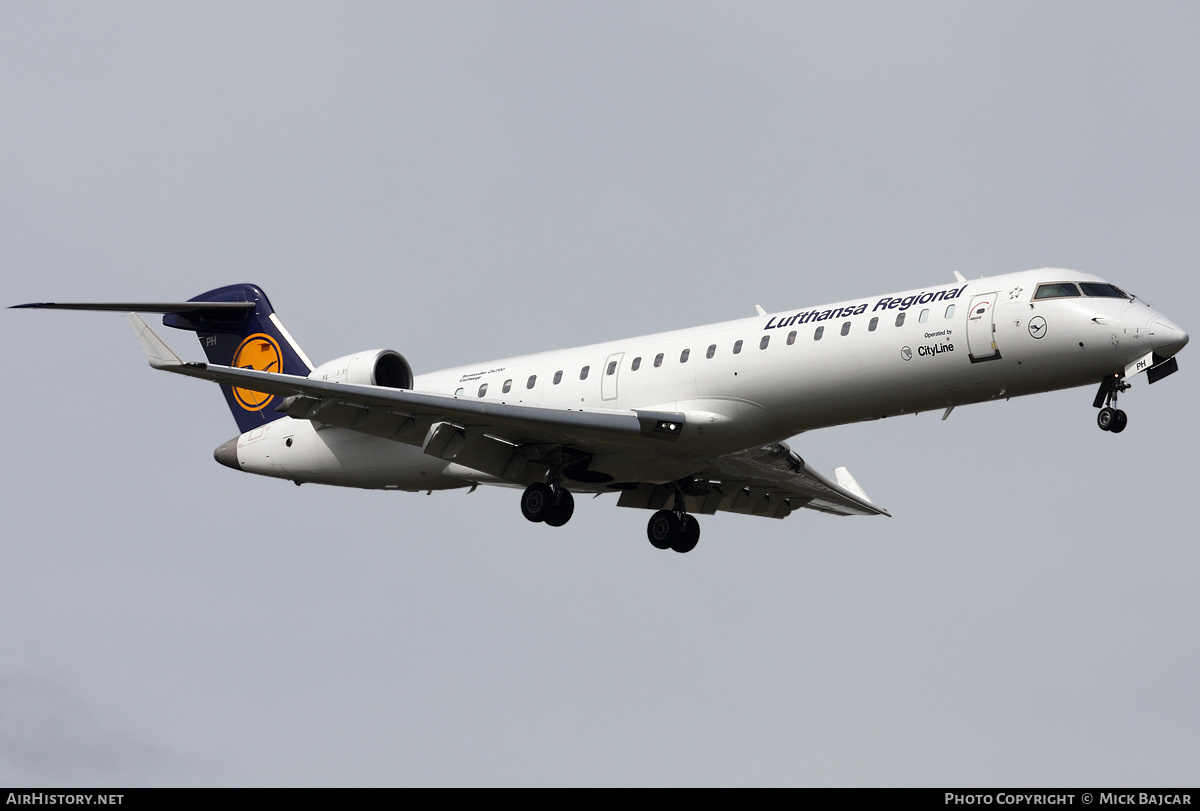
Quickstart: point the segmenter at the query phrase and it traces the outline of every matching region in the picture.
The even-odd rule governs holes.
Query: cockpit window
[[[1034,300],[1067,297],[1078,297],[1081,295],[1077,286],[1073,283],[1045,283],[1038,286],[1034,295]]]
[[[1130,296],[1118,288],[1113,285],[1105,283],[1089,283],[1085,282],[1080,285],[1085,296],[1093,297],[1130,298]]]

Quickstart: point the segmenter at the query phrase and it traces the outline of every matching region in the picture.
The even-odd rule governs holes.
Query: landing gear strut
[[[1125,429],[1128,419],[1124,411],[1116,408],[1119,393],[1131,388],[1131,384],[1125,383],[1119,375],[1105,378],[1101,383],[1094,402],[1094,407],[1100,408],[1097,420],[1098,426],[1103,430],[1118,434]]]
[[[672,549],[677,552],[684,553],[691,551],[698,543],[700,532],[699,522],[693,517],[685,512],[683,492],[676,492],[674,510],[659,510],[652,515],[647,526],[647,535],[652,545],[659,549]]]
[[[559,484],[549,485],[538,481],[526,488],[521,499],[521,509],[524,516],[531,522],[545,522],[548,526],[558,527],[564,525],[573,514],[574,504],[573,495]]]

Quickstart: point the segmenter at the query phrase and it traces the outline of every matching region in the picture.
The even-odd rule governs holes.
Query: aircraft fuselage
[[[1098,383],[1142,360],[1146,366],[1168,359],[1187,342],[1187,334],[1144,302],[1107,291],[1102,279],[1074,271],[1048,268],[774,313],[722,323],[581,347],[471,364],[416,376],[413,390],[502,402],[620,411],[646,409],[687,414],[688,420],[676,443],[653,458],[598,458],[590,468],[616,480],[671,481],[686,473],[673,457],[691,454],[723,455],[772,443],[818,428]],[[307,482],[390,489],[430,490],[504,481],[408,445],[302,419],[283,418],[243,434],[222,461],[249,472]],[[572,490],[605,491],[604,483],[572,482]],[[1074,295],[1054,296],[1053,282],[1075,287]],[[1080,285],[1102,293],[1082,295]]]

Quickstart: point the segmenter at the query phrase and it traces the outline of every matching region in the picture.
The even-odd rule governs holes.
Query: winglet
[[[954,271],[954,275],[959,283],[963,283],[967,281],[963,275],[957,271]]]
[[[174,366],[183,366],[182,361],[149,327],[136,313],[127,313],[127,318],[148,358],[149,363],[153,368],[162,369]]]
[[[858,484],[846,467],[838,467],[835,471],[835,475],[839,486],[848,491],[861,498],[868,503],[873,503],[862,488]]]
[[[755,305],[756,311],[758,316],[762,316],[767,314],[765,310],[760,306],[762,305]]]

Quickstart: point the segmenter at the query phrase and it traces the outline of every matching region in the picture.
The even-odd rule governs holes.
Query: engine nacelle
[[[352,384],[378,386],[401,389],[411,389],[413,384],[413,374],[410,366],[403,356],[394,350],[367,350],[323,363],[310,373],[309,379]]]

